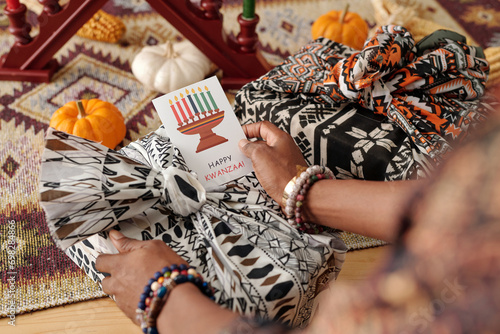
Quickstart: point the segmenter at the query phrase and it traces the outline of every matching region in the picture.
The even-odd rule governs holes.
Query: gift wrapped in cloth
[[[95,269],[95,259],[100,254],[117,252],[105,233],[111,228],[119,229],[126,236],[142,240],[157,239],[162,240],[201,273],[205,281],[209,282],[215,290],[216,301],[223,306],[246,315],[257,315],[296,326],[307,324],[315,297],[328,282],[335,279],[344,261],[346,247],[335,231],[328,231],[315,235],[303,234],[288,225],[277,204],[264,191],[253,173],[229,183],[210,189],[204,189],[188,168],[180,153],[170,141],[164,128],[160,128],[154,132],[116,152],[100,144],[49,128],[46,137],[46,146],[43,154],[40,187],[40,197],[54,241],[98,283],[104,276]]]
[[[247,84],[235,96],[235,110],[242,124],[268,120],[292,135],[309,163],[329,166],[337,178],[356,178],[374,180],[396,180],[427,177],[458,141],[463,140],[474,126],[486,118],[492,108],[489,100],[483,98],[489,67],[481,48],[466,45],[464,37],[452,31],[437,31],[416,44],[408,30],[399,26],[382,26],[365,44],[363,50],[357,51],[341,44],[322,38],[317,39],[257,80]]]

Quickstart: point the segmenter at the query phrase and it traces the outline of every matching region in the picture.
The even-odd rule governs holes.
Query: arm
[[[388,241],[392,241],[397,232],[398,219],[411,194],[419,187],[420,181],[400,181],[388,182],[353,180],[324,180],[315,184],[308,192],[303,209],[306,219],[324,225]],[[274,200],[281,204],[282,195],[286,185],[296,174],[296,165],[307,166],[301,154],[292,137],[269,122],[265,121],[243,126],[244,131],[248,138],[259,138],[263,139],[253,142],[244,139],[239,143],[241,151],[251,159],[257,176],[263,187]]]
[[[309,191],[303,209],[306,220],[358,234],[391,242],[396,238],[401,217],[413,192],[419,187],[420,181],[396,181],[390,182],[354,180],[324,180],[315,184]]]

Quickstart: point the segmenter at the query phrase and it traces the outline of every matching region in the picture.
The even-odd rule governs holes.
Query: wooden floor
[[[33,333],[68,334],[99,333],[111,334],[115,333],[124,334],[138,334],[142,332],[121,312],[110,298],[105,297],[98,299],[57,307],[16,316],[15,327],[8,325],[8,318],[0,319],[0,333],[5,334],[16,333],[29,334]],[[357,284],[363,281],[371,271],[381,263],[390,246],[379,247],[350,252],[348,253],[346,262],[337,280],[353,284]]]

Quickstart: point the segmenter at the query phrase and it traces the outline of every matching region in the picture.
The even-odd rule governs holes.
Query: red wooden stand
[[[258,15],[252,20],[245,20],[241,16],[237,19],[242,29],[236,38],[227,35],[223,30],[222,15],[219,11],[222,4],[222,0],[202,0],[199,6],[194,4],[189,0],[147,0],[151,6],[180,32],[195,45],[223,71],[222,85],[226,88],[237,88],[267,72],[271,67],[261,55],[257,47],[258,39],[255,28],[259,20]],[[38,18],[39,28],[39,34],[33,38],[28,34],[32,27],[25,21],[26,8],[23,4],[15,10],[5,9],[4,12],[10,20],[9,30],[14,36],[16,40],[9,53],[0,58],[0,80],[30,81],[37,82],[49,82],[52,75],[60,67],[53,56],[78,30],[87,21],[105,4],[108,0],[71,0],[63,7],[59,6],[58,0],[38,0],[45,8]]]

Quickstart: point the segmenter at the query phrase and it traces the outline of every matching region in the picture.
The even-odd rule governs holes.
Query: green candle
[[[242,17],[247,20],[251,20],[254,19],[255,15],[255,0],[243,0],[243,10]]]
[[[201,102],[198,96],[198,94],[195,94],[195,92],[193,88],[192,90],[192,94],[193,92],[194,96],[199,108],[200,108],[201,112],[207,111],[204,108],[204,107]]]

